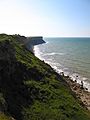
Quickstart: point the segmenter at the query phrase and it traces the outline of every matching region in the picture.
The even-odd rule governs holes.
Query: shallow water
[[[88,88],[90,92],[90,38],[45,38],[43,39],[47,42],[44,44],[38,45],[34,47],[35,53],[36,56],[48,63],[59,73],[62,72],[64,72],[65,75],[69,75],[73,80],[77,79],[78,82],[81,83],[81,81],[84,81],[84,86]],[[78,78],[75,77],[78,76]]]

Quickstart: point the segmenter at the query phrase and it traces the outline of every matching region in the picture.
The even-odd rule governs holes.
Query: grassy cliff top
[[[22,41],[26,39],[26,37],[17,35],[11,35],[1,34],[0,37],[0,112],[0,120],[6,120],[12,119],[6,116],[11,116],[17,120],[90,120],[90,112],[88,111],[81,105],[82,103],[76,99],[75,94],[72,92],[62,76],[58,75],[50,66],[37,58],[26,48]],[[3,116],[3,119],[2,118],[1,116]]]

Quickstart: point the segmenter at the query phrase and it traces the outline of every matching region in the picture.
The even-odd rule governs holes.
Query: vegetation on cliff
[[[73,92],[72,92],[62,76],[58,75],[50,66],[37,58],[29,51],[23,43],[22,41],[27,39],[24,37],[17,35],[11,35],[1,34],[0,37],[0,120],[12,120],[13,118],[16,120],[90,120],[90,112],[86,110],[83,106],[80,105],[80,101],[77,100]]]

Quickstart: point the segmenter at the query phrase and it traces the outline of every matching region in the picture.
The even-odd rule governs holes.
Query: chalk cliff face
[[[24,37],[16,35],[8,35],[2,34],[4,35],[0,35],[0,120],[13,120],[12,117],[16,120],[67,120],[90,120],[90,114],[86,109],[81,106],[79,101],[75,98],[73,93],[65,81],[62,76],[58,75],[50,66],[37,58],[27,49],[26,42],[27,37]],[[36,45],[40,42],[35,42]]]
[[[33,52],[33,46],[36,45],[45,43],[45,40],[44,42],[43,37],[39,36],[35,37],[28,37],[27,39],[28,41],[26,45],[29,50]]]
[[[30,44],[36,45],[45,43],[45,40],[44,42],[43,37],[36,36],[38,37],[29,37],[28,39],[30,40]]]

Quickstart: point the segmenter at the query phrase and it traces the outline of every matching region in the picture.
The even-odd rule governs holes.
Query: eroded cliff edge
[[[29,51],[25,45],[26,37],[17,35],[11,35],[1,34],[0,37],[0,117],[6,120],[12,120],[12,118],[16,119],[17,120],[64,120],[89,120],[90,118],[90,113],[82,106],[81,105],[80,101],[77,100],[74,93],[71,90],[68,85],[65,81],[62,76],[58,75],[50,66],[37,58]]]

